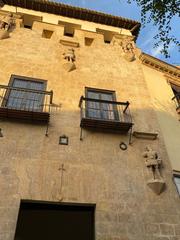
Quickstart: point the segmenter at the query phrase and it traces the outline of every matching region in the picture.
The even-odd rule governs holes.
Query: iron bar
[[[46,91],[31,89],[25,88],[15,87],[3,85],[0,85],[0,88],[10,90],[15,90],[23,92],[23,91],[26,92],[36,93],[48,95],[53,96],[53,92],[52,90],[50,91]],[[51,100],[52,102],[52,98],[51,96]]]
[[[97,102],[102,103],[106,103],[119,105],[123,105],[127,107],[129,106],[129,102],[120,102],[114,101],[104,100],[98,99],[86,98],[82,96],[81,96],[79,104],[79,108],[81,105],[83,100],[88,101]]]
[[[132,120],[129,108],[129,102],[120,102],[104,100],[86,98],[82,96],[80,99],[79,106],[81,109],[81,119],[84,118],[102,120],[111,122],[132,123]]]
[[[2,108],[29,111],[42,112],[46,112],[50,111],[50,107],[46,108],[46,105],[51,105],[53,96],[53,91],[44,91],[32,89],[16,87],[1,85],[0,86],[0,107]],[[50,102],[49,103],[49,104],[46,103]]]

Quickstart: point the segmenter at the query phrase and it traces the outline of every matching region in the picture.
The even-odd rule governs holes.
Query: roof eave
[[[130,30],[133,35],[134,35],[137,39],[141,24],[139,22],[117,16],[115,16],[108,14],[87,9],[64,4],[50,1],[40,0],[2,0],[4,4],[10,5],[37,11],[45,12],[49,13],[77,19],[93,22],[107,25],[116,27],[123,28]]]

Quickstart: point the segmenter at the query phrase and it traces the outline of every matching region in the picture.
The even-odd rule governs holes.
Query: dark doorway
[[[17,223],[15,236],[14,240],[70,240],[74,239],[81,240],[95,240],[94,220],[95,204],[82,204],[58,203],[46,202],[34,201],[22,200],[20,204],[20,208]]]

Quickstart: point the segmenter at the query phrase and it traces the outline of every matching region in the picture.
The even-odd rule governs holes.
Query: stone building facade
[[[85,239],[110,240],[180,240],[180,204],[178,190],[178,184],[180,169],[179,148],[180,136],[179,115],[180,69],[143,53],[136,46],[135,42],[141,24],[137,22],[92,11],[41,0],[17,1],[3,0],[0,12],[1,19],[0,40],[1,77],[0,84],[0,119],[0,145],[0,240],[25,239],[21,232],[20,218],[24,204],[30,212],[33,202],[37,208],[42,205],[64,206],[64,212],[71,204],[75,209],[91,207],[91,236]],[[60,234],[62,230],[60,225],[58,238],[46,238],[70,240]],[[45,239],[34,235],[32,239]],[[70,225],[67,229],[72,230]]]

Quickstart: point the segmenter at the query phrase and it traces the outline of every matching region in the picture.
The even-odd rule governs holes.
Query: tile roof
[[[3,0],[1,1],[5,4],[14,6],[33,10],[38,11],[54,14],[78,19],[107,25],[116,27],[123,28],[130,30],[135,37],[137,38],[140,28],[141,24],[139,22],[125,18],[104,13],[82,8],[64,4],[62,3],[45,0]]]

